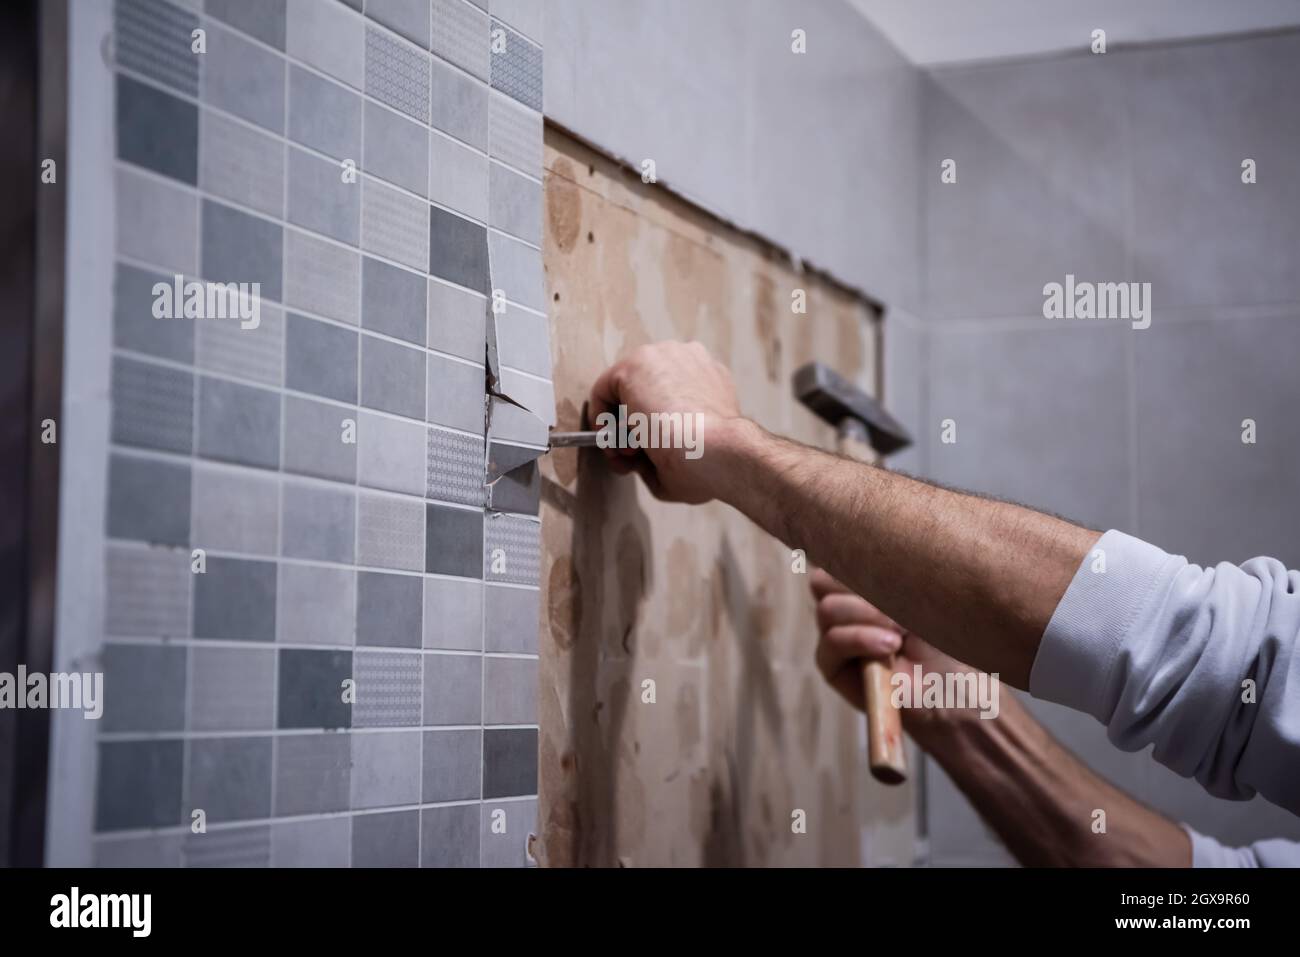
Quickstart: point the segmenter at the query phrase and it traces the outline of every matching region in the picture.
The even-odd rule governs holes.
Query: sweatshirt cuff
[[[1107,692],[1111,670],[1135,621],[1145,607],[1167,563],[1178,560],[1161,549],[1112,528],[1103,535],[1085,557],[1050,620],[1042,638],[1031,670],[1029,688],[1032,695],[1090,714],[1107,724],[1113,705]]]
[[[1228,848],[1213,838],[1201,834],[1183,822],[1179,825],[1190,838],[1192,851],[1192,868],[1224,868],[1257,867],[1258,862],[1249,848]]]

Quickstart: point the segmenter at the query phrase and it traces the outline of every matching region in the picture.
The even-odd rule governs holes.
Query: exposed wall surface
[[[516,455],[553,416],[541,266],[541,53],[536,22],[519,5],[446,0],[368,0],[274,0],[73,2],[70,243],[58,668],[105,672],[104,716],[97,724],[63,712],[56,718],[48,855],[50,863],[284,866],[523,865],[537,801],[537,499],[487,489],[485,432],[495,455]],[[219,319],[159,303],[176,282],[259,283],[257,313]],[[496,381],[530,410],[488,417],[488,343]],[[488,294],[498,291],[512,321],[498,330]]]
[[[815,628],[806,575],[793,572],[791,551],[724,506],[682,507],[657,502],[634,477],[615,478],[592,451],[556,450],[543,463],[539,859],[551,866],[910,864],[914,855],[912,788],[887,790],[869,783],[860,737],[861,719],[830,691],[814,667]],[[553,129],[547,131],[545,264],[552,321],[558,425],[577,429],[591,382],[606,364],[640,344],[666,338],[699,339],[732,368],[745,412],[776,431],[829,447],[833,431],[792,400],[790,374],[811,358],[827,361],[869,389],[875,386],[875,313],[858,299],[810,275],[800,275],[762,244],[746,238]],[[807,315],[791,314],[794,288],[808,291]],[[807,833],[796,831],[801,811]]]
[[[1300,33],[936,70],[927,80],[923,106],[924,304],[917,315],[885,324],[887,382],[894,410],[920,434],[922,447],[908,464],[939,480],[1052,510],[1096,528],[1119,527],[1202,564],[1266,554],[1300,567],[1300,516],[1292,501],[1300,482],[1300,427],[1294,359],[1300,349],[1300,186],[1293,173],[1300,148]],[[1297,820],[1268,804],[1220,802],[1141,755],[1116,751],[1093,719],[1037,702],[1032,707],[1059,737],[1103,774],[1141,799],[1230,843],[1275,835],[1300,836]],[[1150,281],[1153,311],[1150,329],[1138,330],[1121,321],[1042,319],[1043,285],[1069,275],[1094,282]],[[934,863],[989,863],[1007,858],[937,769],[929,797]],[[957,183],[940,183],[940,163],[956,160]],[[1258,183],[1242,183],[1242,160],[1256,160]],[[941,442],[940,422],[955,419],[957,442]],[[1242,422],[1257,422],[1257,443],[1242,444]]]

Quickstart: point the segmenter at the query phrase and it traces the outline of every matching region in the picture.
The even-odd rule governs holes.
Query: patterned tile
[[[194,546],[214,550],[275,556],[278,548],[280,482],[278,476],[251,470],[196,464],[192,479],[192,522],[191,539]]]
[[[105,630],[108,635],[131,637],[187,637],[190,633],[190,588],[192,576],[189,551],[117,546],[110,545],[105,552]]]
[[[200,138],[204,147],[199,156],[199,184],[205,191],[277,217],[282,216],[284,205],[284,146],[282,142],[250,127],[204,109],[200,114]]]
[[[429,204],[367,177],[362,184],[362,215],[361,244],[363,249],[404,264],[423,272],[427,269],[429,244]]]
[[[288,305],[356,325],[359,317],[361,274],[360,255],[355,251],[298,230],[290,229],[285,234],[285,300]]]
[[[201,834],[187,833],[182,848],[182,866],[192,868],[264,868],[270,866],[270,827],[266,825],[210,830]]]
[[[198,94],[199,56],[191,51],[192,31],[199,26],[198,17],[160,0],[115,0],[113,49],[117,63],[123,68],[140,74],[193,97]]]
[[[484,504],[485,494],[484,479],[485,457],[485,444],[482,438],[430,427],[428,431],[426,465],[426,494],[429,498],[466,505],[479,506]]]
[[[365,40],[365,89],[369,95],[425,123],[429,122],[430,86],[430,59],[428,54],[402,43],[381,30],[367,25]]]
[[[539,580],[540,555],[539,522],[525,517],[502,514],[489,514],[486,518],[484,530],[484,573],[486,581],[536,585]]]
[[[357,696],[353,711],[353,728],[417,726],[421,723],[422,691],[421,655],[409,653],[357,651],[354,656],[354,674]]]
[[[542,110],[542,49],[496,19],[492,23],[491,85],[512,97],[533,110]]]
[[[193,414],[194,378],[193,373],[117,356],[112,363],[112,440],[119,444],[167,450],[189,454],[193,445]]]
[[[284,321],[281,309],[262,302],[258,326],[245,328],[239,321],[206,320],[195,323],[197,343],[197,364],[201,369],[274,386],[282,385],[283,367]]]
[[[488,112],[489,155],[532,177],[540,179],[542,168],[543,121],[541,113],[527,108],[495,90],[490,97]]]
[[[432,34],[430,46],[433,53],[484,80],[488,80],[489,62],[489,19],[486,14],[461,0],[432,0]]]
[[[425,558],[425,526],[423,505],[419,501],[362,493],[359,504],[358,557],[358,565],[403,569],[417,571],[423,570]]]

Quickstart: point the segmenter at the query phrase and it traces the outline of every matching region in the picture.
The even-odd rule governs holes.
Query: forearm
[[[1007,695],[997,718],[986,721],[972,712],[930,727],[918,740],[939,763],[1022,865],[1030,866],[1107,866],[1186,867],[1192,864],[1191,843],[1183,829],[1104,781],[1063,748],[1011,695]]]
[[[797,548],[899,622],[955,657],[1025,688],[1039,642],[1057,604],[1099,534],[1027,508],[955,492],[780,439],[744,420],[734,424],[716,452],[719,466],[744,479],[720,485],[719,496],[793,548]]]

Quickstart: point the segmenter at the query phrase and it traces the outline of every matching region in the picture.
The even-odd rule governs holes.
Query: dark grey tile
[[[537,701],[538,685],[538,664],[537,659],[489,656],[484,658],[483,722],[489,725],[522,725],[538,723]]]
[[[365,107],[365,123],[364,168],[367,172],[422,196],[426,195],[429,187],[429,144],[427,128],[392,110],[367,100]]]
[[[426,303],[427,281],[423,276],[369,257],[364,257],[362,268],[362,297],[361,320],[363,327],[421,345],[425,344],[426,326]]]
[[[356,332],[289,312],[286,330],[286,386],[291,389],[307,392],[350,403],[357,402],[357,355],[358,345]]]
[[[117,444],[159,449],[189,454],[193,444],[193,408],[194,378],[191,372],[119,356],[112,360],[112,441]]]
[[[98,778],[96,796],[96,829],[101,831],[170,826],[180,824],[183,763],[183,743],[179,740],[107,742],[99,744]]]
[[[207,51],[201,59],[201,100],[277,133],[284,131],[284,97],[286,77],[285,60],[281,55],[265,49],[233,32],[210,23],[207,35]]]
[[[202,738],[189,741],[187,814],[201,808],[210,822],[270,817],[272,786],[272,738],[265,736],[241,738]]]
[[[355,553],[356,497],[352,489],[328,485],[286,481],[283,487],[282,521],[283,527],[282,552],[287,557],[321,560],[349,564],[353,562]]]
[[[479,799],[481,787],[481,729],[445,730],[424,732],[422,801],[428,803]]]
[[[344,699],[343,681],[352,678],[352,653],[348,651],[334,651],[283,649],[280,653],[277,727],[282,728],[347,728],[351,726],[351,706]]]
[[[198,110],[196,106],[124,76],[117,75],[116,121],[117,154],[120,159],[192,185],[197,183]]]
[[[492,652],[537,654],[537,638],[540,621],[540,605],[539,592],[535,589],[497,585],[487,585],[488,596],[484,603],[484,649]]]
[[[420,349],[410,348],[364,335],[361,348],[361,405],[416,419],[423,420],[425,411],[426,353]]]
[[[102,730],[109,732],[150,731],[173,731],[184,729],[186,688],[186,648],[169,645],[107,644],[102,653],[103,673]]]
[[[340,160],[349,159],[359,165],[361,161],[362,109],[361,97],[340,84],[296,66],[291,66],[289,77],[289,139]],[[336,178],[342,178],[337,166],[334,171]]]
[[[352,820],[352,866],[366,868],[415,868],[418,864],[420,835],[419,830],[419,810],[412,809],[407,811],[355,815]]]
[[[421,732],[414,731],[361,733],[352,735],[352,759],[353,765],[351,786],[353,810],[416,804],[419,800],[421,785],[420,770]]]
[[[493,32],[499,27],[505,31],[504,42],[500,47],[493,45],[491,59],[491,85],[534,110],[542,110],[543,55],[541,48],[533,44],[495,18],[492,23]]]
[[[350,735],[342,733],[286,734],[278,737],[275,761],[275,814],[281,816],[336,812],[347,809],[349,804],[351,756]]]
[[[273,469],[279,465],[280,429],[280,401],[277,392],[212,378],[200,377],[199,392],[198,454],[207,458],[237,462]]]
[[[358,244],[360,236],[361,193],[359,183],[343,181],[341,164],[326,160],[292,146],[289,150],[288,220],[297,225],[354,246]]]
[[[114,36],[113,51],[117,63],[125,68],[192,97],[197,96],[199,58],[191,53],[192,33],[199,25],[199,18],[192,13],[160,0],[117,0],[114,4]]]
[[[430,56],[426,51],[413,49],[378,29],[367,24],[365,35],[365,90],[371,96],[423,122],[428,122],[430,97]]]
[[[478,867],[479,861],[480,805],[475,804],[438,808],[426,808],[421,811],[421,867],[447,867],[451,868]]]
[[[488,289],[488,258],[486,230],[483,226],[436,207],[430,207],[429,273],[465,287],[486,294]]]
[[[486,337],[485,333],[489,309],[489,301],[485,296],[468,292],[435,280],[429,280],[428,343],[430,348],[481,363],[485,354]]]
[[[282,51],[285,46],[286,22],[286,11],[285,0],[205,0],[204,12]]]
[[[362,571],[358,573],[357,626],[357,645],[420,648],[422,631],[423,580],[420,576],[387,574]]]
[[[366,5],[366,14],[425,49],[429,47],[430,35],[430,5],[428,0],[370,0]]]
[[[272,642],[275,638],[277,571],[275,562],[237,559],[209,556],[206,561],[206,573],[195,575],[194,594],[194,638]]]
[[[536,729],[486,729],[484,733],[484,798],[532,795],[537,793],[538,753],[538,734]]]
[[[537,458],[537,450],[493,441],[490,446],[490,474],[499,474],[499,478],[490,486],[490,507],[495,510],[537,515],[539,509],[541,484]]]
[[[482,712],[482,656],[475,654],[426,654],[424,666],[424,725],[460,725],[480,723]]]
[[[426,572],[480,579],[483,575],[483,557],[482,548],[484,521],[482,511],[427,504],[426,509]]]
[[[480,150],[486,150],[488,127],[488,88],[456,68],[435,59],[432,63],[430,79],[432,94],[431,125]]]
[[[189,364],[194,362],[194,322],[186,320],[156,319],[152,313],[154,298],[153,288],[156,283],[172,284],[174,278],[118,262],[115,273],[113,312],[113,343],[116,347],[153,355]]]
[[[279,224],[255,217],[220,203],[205,200],[202,205],[202,271],[205,279],[215,282],[259,283],[261,297],[279,302],[282,294],[283,250],[282,228]]]
[[[284,400],[285,435],[284,440],[284,470],[293,472],[351,482],[356,478],[357,442],[343,441],[348,432],[345,419],[357,424],[356,410],[287,394]]]
[[[484,605],[484,586],[482,582],[456,579],[425,578],[424,647],[434,649],[481,651],[483,647]]]
[[[109,537],[142,541],[163,545],[184,546],[189,544],[191,485],[190,466],[173,463],[114,454],[110,457],[107,514],[107,532]]]
[[[427,395],[428,401],[427,417],[429,421],[482,436],[486,426],[486,374],[483,367],[455,361],[430,352],[427,362],[428,378]]]

